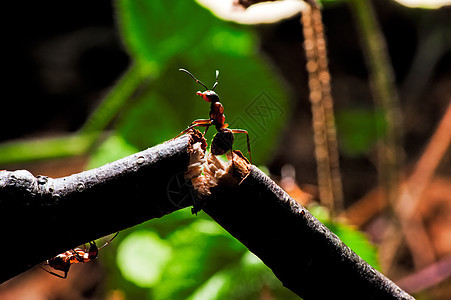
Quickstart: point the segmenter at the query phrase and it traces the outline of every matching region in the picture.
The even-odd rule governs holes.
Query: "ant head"
[[[217,93],[211,90],[206,90],[208,91],[202,92],[198,91],[196,94],[200,96],[207,102],[212,103],[216,102],[220,102],[219,95],[218,97]]]
[[[216,70],[216,80],[211,90],[207,88],[204,84],[195,77],[188,71],[184,69],[179,69],[179,70],[184,72],[191,76],[195,81],[203,86],[203,87],[207,90],[203,92],[197,91],[197,95],[201,96],[204,100],[211,103],[214,102],[218,102],[220,101],[219,97],[214,91],[214,90],[218,84],[218,80],[219,72],[220,71]]]
[[[90,242],[90,247],[88,251],[88,258],[92,260],[93,259],[97,258],[99,250],[95,243],[94,242]]]

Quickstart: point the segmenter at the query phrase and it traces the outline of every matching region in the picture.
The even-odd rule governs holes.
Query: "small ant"
[[[251,161],[251,152],[248,131],[241,129],[229,129],[227,123],[225,123],[224,106],[220,103],[220,99],[218,95],[214,90],[218,84],[219,71],[216,69],[216,80],[211,90],[209,89],[191,73],[183,68],[178,70],[188,74],[198,83],[204,87],[207,90],[203,92],[198,91],[196,94],[202,97],[207,102],[211,103],[210,108],[210,119],[198,119],[193,121],[189,127],[180,133],[177,137],[187,132],[196,126],[207,127],[203,135],[204,137],[210,126],[215,125],[217,132],[212,141],[211,148],[211,153],[214,155],[221,155],[227,153],[228,151],[232,151],[232,147],[234,140],[234,133],[245,133],[247,136],[247,144],[250,161]]]
[[[50,271],[42,267],[40,268],[45,271],[57,277],[65,279],[67,275],[72,264],[79,263],[86,263],[93,260],[97,258],[100,249],[104,248],[106,246],[117,236],[119,232],[117,232],[109,241],[99,248],[96,245],[94,241],[90,242],[90,247],[88,250],[83,244],[84,249],[78,248],[73,249],[60,254],[55,257],[48,260],[45,264],[56,270],[62,271],[64,272],[64,276]]]

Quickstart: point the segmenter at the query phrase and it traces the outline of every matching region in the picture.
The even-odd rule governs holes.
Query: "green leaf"
[[[197,39],[202,38],[202,33],[209,29],[200,22],[192,22],[189,20],[201,20],[206,12],[198,9],[194,9],[196,4],[191,1],[156,1],[134,0],[117,0],[117,7],[119,15],[121,33],[128,50],[142,68],[151,74],[157,74],[168,59],[190,47],[198,41]]]
[[[380,269],[378,261],[377,251],[376,247],[369,242],[368,238],[365,234],[361,232],[356,229],[344,224],[338,223],[326,225],[349,247],[364,260],[369,264],[375,268]]]
[[[226,266],[238,261],[245,249],[246,248],[234,239],[214,221],[206,219],[198,219],[190,225],[180,228],[168,236],[167,241],[172,247],[173,258],[168,264],[158,285],[154,287],[152,293],[155,299],[185,299],[192,293],[195,288],[199,286],[209,278],[216,272]]]
[[[125,141],[122,136],[116,134],[111,136],[98,147],[90,157],[90,160],[88,165],[88,169],[92,169],[98,167],[127,156],[137,152],[139,150],[134,146]]]
[[[8,142],[0,144],[0,164],[8,164],[24,162],[59,158],[66,157],[71,157],[85,154],[99,136],[99,132],[92,132],[94,133],[89,133],[47,138],[36,139]]]
[[[334,222],[330,221],[330,219],[327,210],[322,207],[318,205],[314,205],[308,208],[311,213],[322,223],[327,227],[334,233],[349,247],[364,260],[375,268],[379,270],[379,265],[378,261],[377,250],[375,246],[371,244],[368,238],[365,234],[350,226],[342,223]]]
[[[349,108],[338,111],[336,115],[336,121],[340,145],[343,151],[350,156],[357,156],[366,153],[376,144],[377,140],[385,134],[386,125],[383,114],[380,112],[375,112],[374,110],[357,108]]]
[[[217,300],[240,299],[247,300],[256,299],[261,299],[262,289],[269,289],[271,294],[278,299],[299,299],[299,297],[289,290],[282,286],[282,284],[275,276],[269,268],[255,255],[248,251],[242,255],[239,262],[232,266],[219,271],[212,276],[196,290],[193,293],[188,299],[193,300]]]
[[[126,114],[118,126],[120,132],[128,142],[134,145],[139,149],[144,149],[155,145],[165,141],[175,136],[174,132],[182,131],[183,127],[176,122],[177,115],[177,111],[173,109],[166,99],[158,94],[156,90],[150,88],[145,90]]]
[[[132,282],[141,287],[153,287],[160,279],[165,265],[169,262],[172,257],[172,253],[170,245],[159,237],[155,232],[149,231],[138,231],[131,234],[121,241],[117,251],[117,264],[124,278]]]

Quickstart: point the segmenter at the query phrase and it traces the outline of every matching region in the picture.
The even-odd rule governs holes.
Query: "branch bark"
[[[414,299],[386,277],[369,265],[350,249],[335,235],[305,209],[290,197],[268,177],[255,166],[251,166],[250,173],[238,187],[227,187],[221,184],[211,190],[211,198],[205,199],[203,210],[240,241],[268,265],[285,286],[298,295],[305,299]]]
[[[183,202],[185,191],[180,191],[181,202],[168,197],[168,183],[179,174],[185,174],[192,182],[201,199],[196,208],[201,208],[266,263],[286,287],[305,299],[329,298],[364,299],[414,299],[388,279],[370,266],[345,245],[329,230],[258,169],[249,165],[242,155],[234,155],[233,165],[222,162],[210,154],[204,160],[205,142],[197,132],[191,132],[184,136],[93,170],[58,179],[35,177],[27,171],[0,172],[0,228],[3,239],[12,247],[0,247],[2,262],[0,280],[4,281],[57,254],[83,243],[169,213],[192,204]]]
[[[29,171],[21,170],[12,172],[0,170],[0,234],[4,243],[0,250],[0,283],[58,254],[82,244],[135,225],[153,218],[157,218],[189,205],[191,203],[174,203],[168,200],[167,191],[168,184],[175,175],[182,174],[186,171],[189,158],[187,149],[192,142],[191,135],[185,135],[180,138],[135,154],[98,168],[66,177],[54,179],[43,176],[33,176]]]

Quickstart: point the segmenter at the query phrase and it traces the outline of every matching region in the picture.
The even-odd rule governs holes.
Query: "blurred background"
[[[195,119],[208,117],[209,106],[194,92],[204,89],[178,68],[186,68],[210,88],[215,80],[215,69],[220,71],[217,91],[225,108],[226,122],[233,128],[247,129],[250,135],[253,162],[280,184],[295,200],[304,205],[364,259],[419,299],[451,299],[451,155],[449,148],[451,125],[451,6],[434,5],[435,1],[372,1],[347,0],[323,1],[322,16],[326,38],[337,136],[343,198],[342,206],[330,207],[321,203],[312,122],[311,94],[300,14],[307,6],[300,1],[279,1],[244,8],[229,1],[82,0],[74,2],[49,1],[24,4],[12,1],[5,3],[4,11],[14,16],[13,21],[3,28],[5,58],[2,65],[6,77],[2,86],[5,96],[1,107],[3,128],[0,134],[0,169],[26,169],[37,175],[61,177],[99,166],[173,138]],[[262,262],[201,211],[194,217],[187,209],[122,231],[112,243],[102,250],[96,262],[73,265],[65,281],[36,268],[0,285],[0,299],[298,299],[284,287]],[[376,101],[379,92],[375,87],[378,72],[395,79],[390,95],[395,100],[388,109]],[[396,179],[384,186],[385,171],[379,163],[389,151],[397,151]],[[381,72],[367,47],[372,42],[381,46],[378,51],[390,55]],[[393,123],[402,132],[396,138],[397,149],[379,146],[389,134]],[[397,192],[395,201],[386,201],[384,190],[391,182]],[[245,136],[237,135],[234,147],[247,155]],[[399,112],[393,120],[385,118],[394,111]],[[215,130],[208,130],[207,138],[212,139]],[[383,38],[371,40],[371,32]]]

